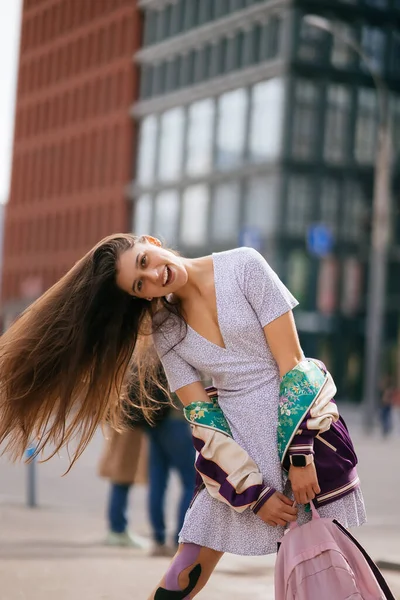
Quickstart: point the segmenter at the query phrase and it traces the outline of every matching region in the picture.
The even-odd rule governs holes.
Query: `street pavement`
[[[107,548],[102,543],[105,533],[104,515],[108,485],[95,475],[102,440],[100,431],[77,464],[67,476],[61,477],[68,465],[67,452],[45,464],[37,465],[37,508],[30,509],[26,507],[27,466],[23,465],[10,465],[4,457],[0,461],[0,600],[146,600],[168,565],[168,559],[149,557],[137,550]],[[360,460],[359,469],[368,511],[369,523],[354,533],[375,560],[400,564],[400,515],[399,510],[400,472],[395,459],[400,456],[400,436],[383,441],[377,433],[369,437],[361,433],[357,415],[352,410],[349,414],[350,427]],[[208,585],[197,597],[201,600],[243,600],[250,597],[254,600],[273,600],[273,571],[274,557],[241,557],[226,555],[222,559]],[[131,526],[134,531],[145,536],[149,535],[145,506],[147,486],[137,486],[133,491],[131,499]],[[173,529],[179,483],[172,477],[168,500],[168,521]],[[400,572],[385,570],[385,576],[400,600]]]

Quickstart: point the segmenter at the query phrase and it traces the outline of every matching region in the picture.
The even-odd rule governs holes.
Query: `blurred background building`
[[[393,209],[387,297],[386,354],[395,363],[400,327],[400,190],[400,0],[105,0],[24,0],[11,195],[7,206],[3,272],[2,311],[7,323],[35,297],[53,283],[102,236],[120,230],[156,234],[189,257],[242,245],[252,245],[265,255],[301,303],[295,315],[305,353],[326,360],[344,397],[361,398],[366,298],[374,172],[379,114],[377,93],[371,73],[347,40],[357,43],[390,91],[390,108],[396,161],[392,181]],[[306,22],[305,16],[318,14],[336,24],[334,35]]]
[[[6,325],[28,304],[56,281],[93,245],[104,236],[115,231],[127,229],[129,206],[125,189],[132,175],[132,157],[134,150],[134,124],[129,114],[129,108],[136,95],[137,79],[131,58],[140,41],[139,18],[135,3],[130,0],[81,1],[71,0],[25,0],[23,7],[11,189],[7,207],[3,266],[2,309]]]
[[[355,40],[392,92],[390,101],[397,155],[400,147],[400,0],[263,0],[143,0],[139,3],[144,13],[144,45],[135,57],[141,68],[140,98],[131,111],[140,124],[139,158],[132,188],[136,209],[132,227],[138,232],[152,231],[190,256],[225,249],[239,244],[252,245],[263,252],[301,303],[295,313],[305,353],[326,359],[344,396],[361,397],[366,290],[374,166],[377,142],[378,109],[377,94],[370,71],[345,39]],[[387,304],[387,345],[393,361],[399,328],[400,292],[399,260],[400,256],[399,195],[397,188]],[[336,36],[308,24],[303,17],[314,13],[336,22]]]

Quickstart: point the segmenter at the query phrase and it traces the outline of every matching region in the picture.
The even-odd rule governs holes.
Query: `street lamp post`
[[[376,413],[379,383],[385,311],[385,301],[387,274],[387,265],[390,231],[390,225],[392,156],[392,143],[390,127],[390,113],[388,88],[367,57],[360,46],[353,40],[344,35],[335,27],[335,23],[316,15],[305,15],[304,20],[307,24],[324,30],[341,39],[351,47],[361,58],[368,68],[372,77],[377,90],[379,107],[379,121],[378,142],[376,154],[373,197],[372,226],[369,271],[365,347],[364,390],[363,399],[364,409],[364,425],[368,432],[372,430]]]

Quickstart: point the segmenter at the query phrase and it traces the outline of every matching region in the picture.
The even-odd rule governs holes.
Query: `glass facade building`
[[[360,396],[363,350],[363,338],[375,160],[379,117],[379,98],[369,67],[385,82],[390,91],[390,109],[395,159],[393,183],[393,226],[387,302],[388,346],[395,342],[399,326],[400,277],[395,275],[400,259],[400,1],[394,0],[183,0],[143,0],[139,3],[144,19],[143,47],[134,57],[140,67],[140,96],[131,111],[139,126],[138,156],[131,188],[134,205],[132,227],[136,233],[152,232],[187,256],[194,256],[242,245],[253,245],[264,254],[302,304],[296,311],[296,319],[305,353],[325,359],[339,381],[343,396],[355,398]],[[311,226],[323,223],[333,239],[330,253],[323,257],[313,256],[308,243]],[[310,24],[304,17],[316,14],[334,23],[334,35]],[[352,49],[352,42],[359,45],[369,65]]]

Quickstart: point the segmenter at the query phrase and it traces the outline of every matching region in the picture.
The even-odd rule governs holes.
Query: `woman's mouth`
[[[171,269],[167,266],[166,266],[164,271],[163,280],[163,287],[164,287],[170,284],[172,280],[173,276]]]

